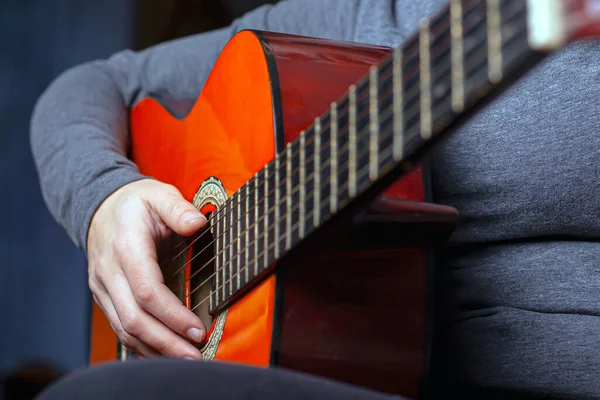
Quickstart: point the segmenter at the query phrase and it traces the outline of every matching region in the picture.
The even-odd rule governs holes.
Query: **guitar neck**
[[[432,19],[423,20],[417,33],[389,55],[320,116],[280,153],[231,197],[212,217],[215,236],[221,238],[217,243],[215,290],[211,292],[210,309],[214,312],[226,306],[236,294],[252,283],[278,260],[316,230],[353,204],[360,204],[376,195],[401,174],[410,170],[414,162],[444,134],[449,132],[513,81],[542,59],[547,52],[563,45],[568,37],[564,15],[566,3],[572,12],[581,12],[581,8],[599,1],[523,0],[454,0]]]

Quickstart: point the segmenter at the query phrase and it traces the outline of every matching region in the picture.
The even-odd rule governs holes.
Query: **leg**
[[[41,394],[38,400],[104,399],[125,400],[142,399],[146,400],[163,399],[183,400],[192,399],[247,399],[326,400],[349,399],[380,400],[400,398],[326,380],[282,370],[268,370],[234,364],[166,359],[155,359],[106,364],[77,372],[60,381]]]

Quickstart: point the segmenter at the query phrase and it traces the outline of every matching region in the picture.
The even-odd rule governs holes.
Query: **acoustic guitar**
[[[431,203],[427,157],[429,149],[551,52],[575,40],[600,34],[600,0],[454,0],[431,19],[423,20],[418,31],[397,49],[246,30],[236,34],[222,51],[198,99],[143,99],[131,111],[132,158],[144,174],[176,186],[187,199],[210,218],[206,228],[189,238],[173,236],[161,248],[161,266],[167,286],[211,328],[201,348],[204,359],[292,369],[416,398],[428,373],[432,331],[434,252],[453,230],[459,217],[456,209]],[[91,363],[131,358],[135,355],[119,344],[102,312],[94,305],[92,322]]]

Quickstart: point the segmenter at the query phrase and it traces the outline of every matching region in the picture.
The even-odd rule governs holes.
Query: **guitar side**
[[[320,234],[322,245],[309,254],[290,260],[229,308],[222,327],[213,323],[210,338],[219,337],[213,359],[267,367],[276,365],[390,392],[416,396],[428,363],[429,326],[431,318],[431,258],[425,238],[431,229],[423,233],[423,240],[412,242],[401,240],[413,238],[425,215],[437,232],[446,235],[456,223],[456,210],[436,206],[422,207],[428,197],[426,169],[418,168],[391,186],[376,204],[352,221]],[[201,183],[212,176],[217,176],[230,196],[289,143],[324,110],[388,53],[389,49],[284,35],[245,31],[236,35],[223,50],[202,92],[188,115],[182,119],[176,118],[156,100],[144,99],[131,111],[132,158],[144,174],[176,186],[189,201],[193,199]],[[118,341],[100,310],[93,306],[91,363],[114,360]]]

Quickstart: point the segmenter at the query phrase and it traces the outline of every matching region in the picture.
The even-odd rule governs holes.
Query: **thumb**
[[[179,191],[174,187],[169,185],[165,185],[163,190],[158,190],[153,193],[151,203],[154,209],[168,226],[179,235],[187,236],[194,233],[208,222],[206,217],[195,208],[192,204],[185,200]]]

